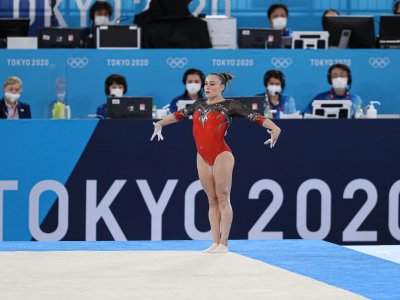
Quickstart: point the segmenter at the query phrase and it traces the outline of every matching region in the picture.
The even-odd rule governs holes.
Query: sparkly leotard
[[[227,130],[232,120],[232,116],[237,116],[246,118],[261,125],[265,119],[259,114],[252,111],[237,101],[228,99],[221,102],[213,104],[209,104],[204,100],[199,100],[183,109],[174,113],[176,119],[181,120],[192,115],[193,115],[193,134],[195,141],[197,150],[201,157],[211,166],[213,166],[216,158],[219,154],[225,151],[231,151],[224,139]]]

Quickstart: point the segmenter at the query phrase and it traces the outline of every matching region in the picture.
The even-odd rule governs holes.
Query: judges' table
[[[153,128],[151,120],[75,120],[69,121],[47,120],[28,120],[10,121],[2,120],[0,124],[3,139],[0,149],[2,164],[0,170],[1,240],[85,240],[210,239],[207,215],[207,199],[198,180],[196,168],[196,151],[191,132],[191,121],[187,120],[163,128],[165,140],[161,142],[149,141]],[[398,244],[400,239],[399,216],[400,168],[400,120],[278,120],[282,134],[274,150],[262,145],[269,136],[264,128],[245,120],[235,119],[228,131],[226,139],[236,157],[231,198],[234,214],[231,239],[322,239],[344,244]]]
[[[400,100],[398,94],[398,70],[400,70],[400,51],[375,49],[339,50],[301,50],[271,49],[267,50],[251,49],[227,50],[197,49],[173,49],[155,50],[147,49],[134,51],[118,50],[41,49],[37,50],[0,50],[0,80],[4,81],[7,76],[14,75],[21,77],[23,81],[22,100],[31,104],[33,118],[49,118],[51,106],[59,95],[66,91],[64,98],[70,104],[73,117],[84,118],[96,112],[96,108],[105,101],[104,84],[106,77],[114,73],[123,75],[127,78],[128,86],[127,95],[138,96],[152,96],[158,108],[167,104],[175,97],[183,93],[182,76],[186,69],[195,67],[201,69],[204,73],[229,71],[236,77],[225,91],[225,96],[251,96],[264,92],[263,75],[267,70],[276,69],[283,71],[286,78],[285,93],[294,97],[297,108],[302,111],[318,93],[328,90],[330,86],[327,81],[327,72],[330,66],[336,63],[343,63],[350,66],[352,73],[351,91],[360,95],[364,101],[363,108],[372,100],[380,100],[382,104],[378,109],[379,113],[392,114],[400,114]]]

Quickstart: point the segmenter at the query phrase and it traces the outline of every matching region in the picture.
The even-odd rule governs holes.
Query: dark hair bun
[[[227,82],[233,79],[234,77],[234,76],[228,73],[224,72],[220,72],[220,74],[224,79],[225,77],[225,81]]]

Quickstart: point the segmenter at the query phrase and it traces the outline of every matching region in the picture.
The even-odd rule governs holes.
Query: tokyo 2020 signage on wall
[[[152,131],[152,120],[116,121],[55,121],[0,122],[0,127],[6,138],[20,147],[2,147],[0,153],[4,158],[13,155],[19,159],[3,162],[0,174],[1,240],[32,240],[47,241],[70,240],[142,240],[211,239],[208,221],[208,201],[199,181],[196,168],[196,151],[192,137],[190,119],[167,127],[163,131],[165,140],[161,142],[149,142]],[[278,120],[282,134],[275,148],[269,149],[262,144],[267,137],[266,130],[248,121],[235,119],[226,137],[235,157],[235,165],[231,198],[234,214],[234,220],[231,235],[231,239],[322,239],[342,244],[400,244],[399,206],[400,198],[400,178],[398,174],[400,143],[397,137],[400,122],[395,120]]]

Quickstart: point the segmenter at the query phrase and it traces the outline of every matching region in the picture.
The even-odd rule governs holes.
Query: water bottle
[[[65,119],[65,104],[63,102],[59,101],[58,101],[54,104],[53,108],[52,113],[54,119]]]
[[[357,119],[361,119],[364,118],[363,110],[361,104],[358,104],[357,107],[355,114],[355,118]]]

